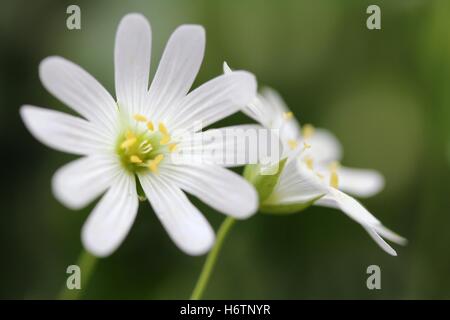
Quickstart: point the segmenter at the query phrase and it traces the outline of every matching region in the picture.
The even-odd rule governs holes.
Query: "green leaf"
[[[317,200],[321,198],[323,195],[321,195],[309,201],[301,203],[283,204],[261,204],[260,208],[260,212],[267,214],[291,214],[299,212],[309,207],[314,204]]]
[[[250,164],[245,167],[243,175],[246,180],[253,184],[257,191],[259,196],[260,203],[262,203],[270,196],[274,189],[284,168],[287,158],[285,158],[276,163],[269,167],[263,167],[259,164]]]

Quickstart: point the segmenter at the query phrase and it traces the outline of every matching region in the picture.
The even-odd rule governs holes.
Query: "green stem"
[[[66,282],[59,295],[59,300],[75,300],[79,299],[80,295],[86,291],[86,287],[89,282],[90,278],[98,260],[97,258],[89,253],[85,250],[82,250],[79,257],[76,265],[80,267],[80,273],[81,289],[69,289]]]
[[[216,241],[212,249],[208,255],[206,259],[201,272],[194,289],[191,295],[191,300],[199,300],[202,296],[205,289],[207,285],[213,269],[216,263],[218,255],[220,251],[225,238],[229,231],[236,221],[233,217],[227,217],[223,222],[220,227],[218,232]]]

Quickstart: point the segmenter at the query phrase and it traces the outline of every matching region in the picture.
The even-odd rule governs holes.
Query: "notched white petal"
[[[397,235],[382,225],[380,221],[377,219],[355,199],[336,189],[330,187],[330,193],[327,195],[329,203],[335,201],[335,207],[340,209],[351,218],[363,226],[363,227],[382,249],[388,253],[395,256],[396,254],[395,250],[390,247],[381,237],[383,237],[399,244],[405,244],[407,240]]]
[[[79,209],[84,207],[102,194],[117,178],[121,173],[122,169],[112,155],[93,155],[76,160],[69,163],[58,169],[54,175],[52,181],[52,186],[53,192],[56,198],[67,207],[73,209]]]
[[[39,67],[39,72],[40,78],[45,88],[56,97],[81,115],[99,126],[106,132],[113,134],[116,122],[116,102],[101,84],[87,72],[79,66],[61,57],[54,56],[43,59]]]
[[[138,208],[138,199],[136,191],[135,177],[122,173],[100,201],[89,216],[82,229],[82,242],[86,249],[94,255],[101,257],[106,257],[115,251],[123,241],[128,233],[135,219]]]
[[[395,250],[374,230],[368,227],[363,226],[363,227],[369,235],[379,246],[381,248],[387,253],[393,256],[397,256],[397,254]]]
[[[163,120],[172,116],[178,113],[178,104],[181,99],[185,97],[191,87],[200,68],[203,59],[205,46],[205,31],[202,26],[196,25],[182,25],[175,30],[168,41],[156,73],[149,90],[149,104],[155,107],[152,117]]]
[[[171,126],[178,129],[191,130],[196,129],[197,131],[238,111],[244,106],[253,100],[256,94],[256,81],[253,74],[243,71],[236,71],[229,74],[219,76],[207,82],[190,93],[182,99],[175,115],[169,119]]]
[[[181,188],[187,192],[195,196],[213,208],[221,212],[239,219],[245,219],[256,213],[258,206],[258,198],[255,188],[239,175],[231,171],[215,165],[201,164],[203,165],[180,165],[167,167],[167,175]]]
[[[207,220],[189,200],[183,192],[172,182],[160,176],[144,174],[139,176],[140,182],[149,201],[157,216],[173,241],[182,251],[190,255],[201,255],[210,250],[214,242],[215,237],[214,232]]]
[[[130,114],[141,113],[148,114],[146,108],[149,79],[151,48],[151,29],[147,20],[143,15],[134,13],[126,15],[121,21],[117,31],[115,45],[115,83],[117,99],[120,106]]]
[[[94,125],[86,120],[56,111],[27,105],[21,107],[20,114],[27,128],[37,140],[50,147],[60,151],[80,155],[85,155],[92,154],[108,150],[110,147],[110,138],[106,135]]]

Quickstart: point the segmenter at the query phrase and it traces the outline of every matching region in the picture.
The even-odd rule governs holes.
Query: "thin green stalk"
[[[86,292],[86,288],[88,284],[94,269],[98,260],[97,258],[89,253],[85,250],[82,250],[79,257],[76,265],[79,266],[81,274],[80,275],[81,285],[81,289],[68,289],[66,281],[59,295],[59,300],[75,300],[79,299],[80,295]]]
[[[229,231],[236,221],[233,217],[227,217],[223,222],[220,227],[218,232],[216,241],[212,249],[208,255],[206,259],[201,272],[194,289],[191,295],[191,300],[198,300],[202,297],[204,290],[205,290],[212,272],[216,263],[218,256],[225,238]]]

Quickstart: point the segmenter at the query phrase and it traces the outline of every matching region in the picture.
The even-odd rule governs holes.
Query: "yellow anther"
[[[305,142],[303,142],[303,146],[305,150],[311,148],[311,145]]]
[[[147,127],[150,131],[154,131],[154,126],[152,121],[148,121],[147,123]]]
[[[137,139],[137,138],[133,136],[134,137],[127,138],[123,143],[122,141],[121,147],[122,149],[126,149],[130,147],[136,143]]]
[[[293,116],[293,112],[285,112],[283,113],[283,117],[285,120],[289,120],[292,119],[294,115]]]
[[[313,170],[313,167],[314,163],[312,158],[308,156],[306,157],[305,158],[305,162],[307,167],[311,170]]]
[[[137,164],[142,163],[142,161],[138,156],[134,155],[133,155],[131,156],[130,157],[130,162],[133,163]]]
[[[162,154],[160,154],[156,156],[153,160],[154,161],[158,164],[164,159],[164,155]]]
[[[158,170],[158,164],[153,161],[150,161],[148,165],[148,169],[149,168],[151,172],[156,173]]]
[[[313,136],[315,129],[311,124],[305,124],[302,129],[302,135],[304,139],[307,139]]]
[[[339,178],[337,172],[339,165],[337,162],[334,162],[330,164],[330,171],[331,171],[330,176],[330,180],[329,182],[331,187],[338,188],[339,184]]]
[[[165,125],[161,122],[159,122],[159,126],[158,127],[160,132],[164,135],[169,135],[169,133]]]
[[[135,114],[133,117],[136,121],[141,122],[146,122],[148,121],[146,117],[144,115],[140,114]]]
[[[339,179],[337,173],[335,172],[331,172],[330,179],[330,185],[335,188],[338,188],[339,183]]]
[[[170,140],[171,139],[170,135],[164,134],[160,141],[160,144],[163,145],[167,144]]]
[[[169,152],[174,152],[176,150],[177,144],[173,143],[168,145]]]
[[[159,154],[152,160],[148,163],[148,168],[149,168],[151,172],[155,173],[158,172],[158,166],[160,162],[164,159],[164,155],[160,154]]]
[[[298,142],[297,141],[293,139],[289,139],[287,142],[290,149],[293,150],[296,148],[297,148],[298,144]]]

